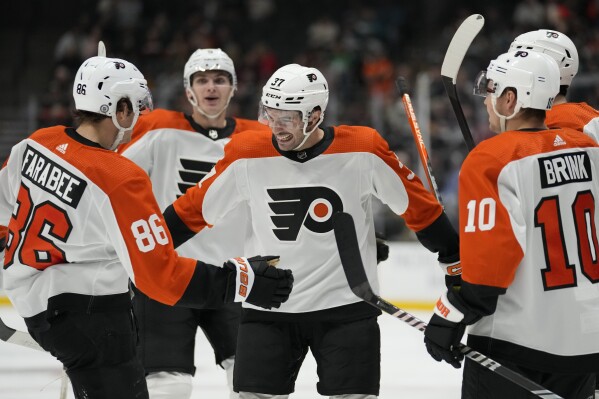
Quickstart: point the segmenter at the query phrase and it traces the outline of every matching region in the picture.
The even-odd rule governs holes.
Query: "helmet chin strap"
[[[199,106],[195,95],[191,89],[187,89],[189,95],[188,100],[192,105],[195,110],[205,117],[209,119],[215,119],[219,117],[227,108],[234,94],[234,88],[232,88],[226,103],[220,111],[215,114],[209,114],[204,111]]]
[[[521,105],[517,104],[515,108],[513,113],[509,116],[506,116],[502,115],[497,111],[496,106],[496,97],[492,97],[492,108],[494,112],[498,117],[500,122],[500,132],[498,133],[502,133],[506,131],[506,127],[507,121],[515,117],[518,112],[520,111]]]
[[[122,127],[118,122],[116,118],[116,114],[115,113],[112,117],[112,121],[116,128],[117,127],[118,131],[117,135],[113,143],[109,149],[112,151],[116,150],[116,149],[122,142],[126,131],[132,129],[135,125],[139,115],[139,113],[135,113],[134,116],[133,120],[130,127],[126,128]]]
[[[304,124],[303,130],[304,138],[299,145],[294,148],[293,151],[297,151],[302,147],[313,132],[317,129],[318,125],[318,123],[310,132],[306,132],[306,127]]]
[[[304,121],[303,131],[304,137],[304,138],[299,145],[294,148],[293,151],[297,151],[303,146],[310,136],[318,127],[322,122],[324,118],[324,112],[321,112],[321,115],[319,120],[315,125],[310,132],[306,132],[307,124],[308,121]],[[305,119],[309,119],[309,115],[308,117]]]

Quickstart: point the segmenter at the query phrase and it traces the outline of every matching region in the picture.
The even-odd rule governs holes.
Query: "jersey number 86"
[[[151,251],[156,247],[156,243],[163,245],[168,244],[169,239],[164,228],[160,223],[160,219],[156,214],[152,214],[148,220],[141,219],[132,223],[131,230],[136,240],[136,243],[140,251],[145,253]]]

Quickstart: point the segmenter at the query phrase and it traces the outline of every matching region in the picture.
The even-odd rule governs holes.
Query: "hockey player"
[[[286,300],[292,285],[291,272],[268,266],[273,257],[238,258],[227,261],[223,268],[177,255],[153,194],[148,176],[132,162],[112,151],[121,143],[128,140],[139,114],[152,109],[151,97],[144,77],[132,64],[124,60],[97,56],[84,61],[76,74],[73,89],[76,111],[80,124],[76,129],[58,126],[39,130],[13,147],[8,161],[0,171],[0,224],[9,226],[3,271],[4,289],[35,340],[64,364],[77,399],[148,398],[143,366],[136,355],[136,333],[128,284],[130,278],[144,294],[168,305],[203,307],[217,306],[224,301],[247,301],[263,307],[276,307]]]
[[[560,90],[555,99],[553,107],[547,111],[546,124],[548,128],[567,127],[572,128],[583,132],[599,142],[599,112],[585,102],[575,103],[567,102],[566,95],[571,84],[578,71],[579,63],[577,48],[569,37],[560,32],[543,29],[527,32],[516,37],[510,46],[510,51],[520,50],[541,52],[552,56],[558,64],[560,71]]]
[[[524,49],[500,55],[480,74],[474,91],[484,95],[491,130],[499,134],[482,142],[468,155],[461,168],[459,184],[460,239],[463,282],[459,291],[451,290],[441,296],[425,333],[426,348],[433,358],[460,367],[463,356],[457,348],[466,327],[470,326],[467,345],[565,398],[574,399],[592,399],[595,385],[594,372],[599,369],[599,269],[597,265],[598,244],[597,233],[599,182],[595,165],[599,164],[599,148],[592,139],[569,127],[548,129],[544,123],[546,110],[550,108],[559,90],[559,69],[553,57]],[[497,398],[529,398],[529,393],[467,358],[463,374],[462,399]]]
[[[332,228],[332,215],[341,210],[351,213],[356,221],[363,256],[371,282],[377,286],[375,237],[371,202],[376,196],[402,217],[427,248],[437,253],[444,270],[459,269],[459,254],[457,234],[437,201],[424,187],[416,175],[400,162],[377,131],[368,127],[342,126],[321,127],[329,96],[327,81],[319,70],[291,63],[277,70],[264,85],[258,119],[270,127],[272,132],[250,131],[233,136],[225,147],[224,156],[198,186],[194,186],[164,211],[164,215],[176,245],[209,226],[215,226],[240,206],[249,206],[251,231],[245,250],[267,253],[275,251],[293,271],[295,279],[294,292],[282,307],[265,312],[253,306],[244,306],[238,339],[234,375],[234,386],[241,398],[287,398],[294,389],[295,379],[309,348],[318,364],[318,393],[336,398],[369,399],[378,396],[380,371],[380,336],[377,318],[380,312],[356,297],[349,288],[341,266]]]
[[[267,130],[268,128],[256,121],[226,116],[227,107],[237,88],[237,79],[233,62],[227,54],[220,49],[199,49],[190,56],[183,70],[183,81],[186,95],[192,106],[192,114],[159,109],[141,117],[134,129],[132,142],[121,147],[120,152],[147,172],[150,177],[157,202],[163,210],[207,174],[223,155],[223,148],[233,134],[246,130]],[[197,309],[167,306],[151,299],[138,291],[134,298],[135,311],[139,325],[139,352],[147,374],[146,378],[151,399],[179,399],[190,398],[192,389],[192,376],[195,372],[194,361],[194,350],[197,327],[200,326],[214,350],[216,362],[226,370],[232,398],[237,396],[232,389],[233,366],[241,308],[239,303],[226,304],[215,309]],[[210,229],[206,229],[177,249],[179,254],[220,265],[234,254],[243,254],[247,223],[247,208],[240,206],[227,219]]]

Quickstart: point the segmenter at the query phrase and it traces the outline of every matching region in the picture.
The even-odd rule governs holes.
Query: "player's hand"
[[[424,341],[428,352],[432,358],[439,362],[444,361],[459,369],[464,356],[460,349],[460,342],[465,330],[466,325],[462,323],[458,323],[452,322],[441,317],[434,313],[428,325],[425,330],[425,334]]]
[[[232,272],[229,275],[225,297],[225,302],[246,302],[267,309],[278,308],[287,300],[292,290],[294,280],[291,270],[283,269],[279,269],[270,265],[274,265],[279,261],[279,256],[257,256],[250,258],[237,258],[229,259],[223,266]]]
[[[388,259],[389,253],[389,247],[386,242],[386,238],[383,233],[375,232],[376,242],[376,248],[377,264]]]

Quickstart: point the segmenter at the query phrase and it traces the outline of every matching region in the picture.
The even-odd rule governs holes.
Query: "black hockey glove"
[[[460,350],[460,342],[465,330],[466,325],[462,323],[455,323],[445,319],[434,313],[425,330],[425,336],[424,341],[428,352],[432,358],[439,362],[444,360],[455,368],[460,368],[464,355]]]
[[[377,264],[388,259],[389,253],[389,247],[386,242],[386,237],[381,233],[375,232],[376,240],[376,246]]]
[[[292,290],[294,280],[291,270],[283,269],[279,269],[274,266],[278,261],[279,257],[275,256],[256,256],[251,258],[236,258],[230,259],[224,264],[224,268],[230,271],[227,283],[227,288],[225,296],[225,302],[246,302],[266,309],[279,308],[281,304],[287,300]]]

